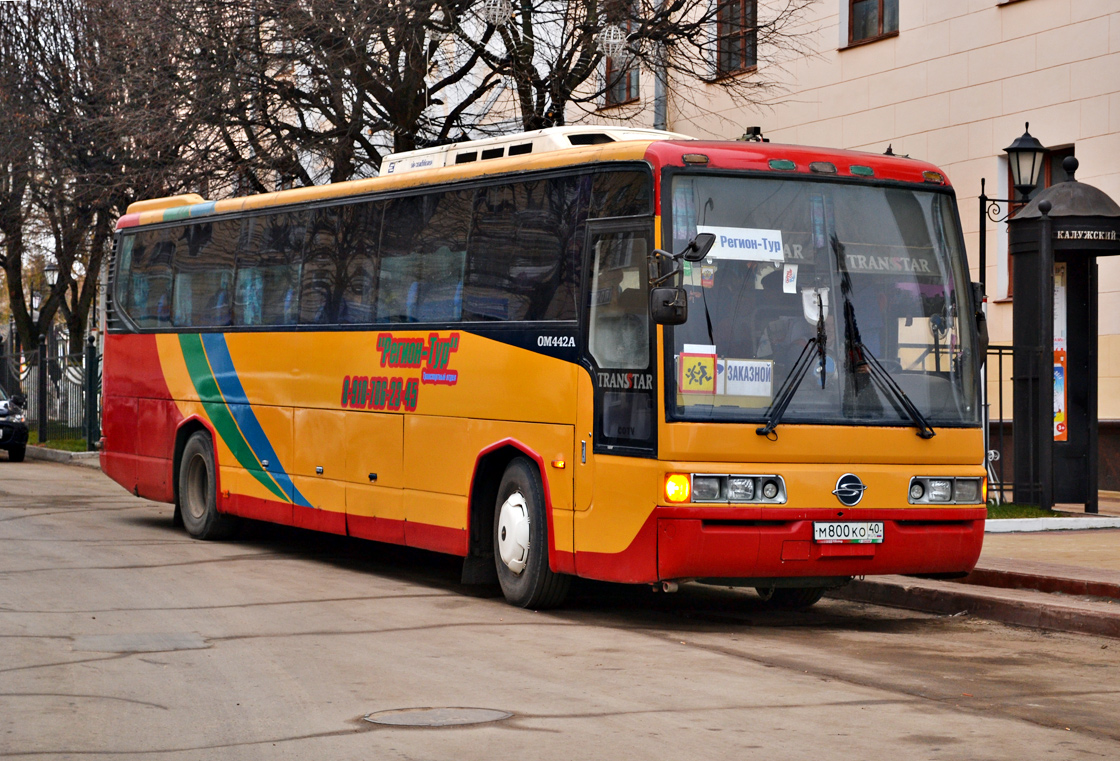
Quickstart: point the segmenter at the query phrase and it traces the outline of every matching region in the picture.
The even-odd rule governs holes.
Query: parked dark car
[[[0,386],[0,449],[8,450],[9,460],[13,462],[22,462],[25,457],[29,431],[26,419],[26,398],[21,394],[16,393],[9,396]]]

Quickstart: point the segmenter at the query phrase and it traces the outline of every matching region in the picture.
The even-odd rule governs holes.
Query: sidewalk
[[[856,581],[832,594],[839,598],[947,615],[971,615],[984,619],[1037,628],[1120,638],[1120,529],[1083,529],[1016,533],[988,533],[976,569],[967,577],[957,581],[938,581],[899,576],[874,577]],[[1120,493],[1100,493],[1100,516],[1120,516]],[[1080,506],[1060,506],[1071,512],[1071,519],[1054,519],[1066,523],[1084,512]]]

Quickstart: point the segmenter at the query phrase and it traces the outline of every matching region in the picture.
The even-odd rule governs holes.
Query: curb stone
[[[1063,530],[1078,530],[1120,528],[1120,517],[1098,516],[1089,516],[1085,517],[1067,517],[1006,519],[987,520],[985,524],[985,533],[1018,533]]]
[[[26,449],[26,455],[28,459],[83,466],[100,470],[99,452],[72,452],[34,445],[29,445]]]
[[[1120,606],[1109,601],[1057,598],[1052,594],[1030,590],[995,589],[969,586],[954,582],[929,580],[900,576],[884,576],[869,580],[853,580],[849,585],[829,592],[829,597],[949,616],[967,614],[977,618],[1033,628],[1120,638]]]

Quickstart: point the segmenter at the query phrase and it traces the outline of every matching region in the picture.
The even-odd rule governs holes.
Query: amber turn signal
[[[691,486],[689,474],[668,474],[666,477],[664,491],[666,500],[671,503],[680,503],[687,502],[690,497]]]

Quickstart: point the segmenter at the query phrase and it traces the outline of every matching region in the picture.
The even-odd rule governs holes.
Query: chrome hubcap
[[[513,574],[520,574],[526,566],[530,542],[530,523],[526,501],[520,492],[515,492],[508,497],[501,507],[498,528],[498,550],[502,561]]]

